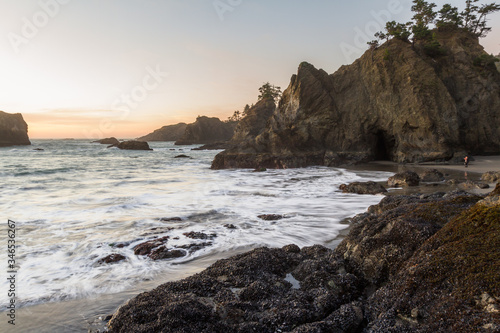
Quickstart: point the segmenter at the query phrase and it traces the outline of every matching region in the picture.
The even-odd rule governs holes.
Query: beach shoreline
[[[397,172],[409,170],[413,170],[436,169],[444,173],[445,171],[449,173],[450,171],[473,173],[481,175],[489,171],[500,171],[500,155],[496,155],[492,156],[474,156],[467,168],[462,164],[449,164],[432,162],[420,163],[406,163],[406,164],[389,161],[374,161],[357,165],[353,167],[348,167],[348,170],[352,168],[357,170],[365,168],[369,170],[388,171],[393,171]]]
[[[129,300],[134,298],[145,289],[151,290],[168,281],[149,281],[147,287],[127,291],[118,295],[105,294],[100,296],[96,296],[89,299],[74,299],[67,302],[43,304],[22,309],[20,313],[21,317],[26,313],[31,313],[32,318],[48,318],[47,313],[59,313],[69,304],[77,308],[82,305],[90,308],[84,314],[86,325],[85,330],[96,327],[103,328],[106,323],[98,318],[103,318],[113,313]],[[496,171],[500,170],[500,156],[486,156],[482,157],[475,157],[475,160],[471,162],[468,168],[461,165],[423,164],[400,164],[388,161],[377,161],[343,168],[347,170],[359,170],[368,172],[385,171],[393,173],[410,170],[420,173],[427,169],[437,169],[445,174],[447,180],[452,178],[462,181],[469,180],[478,181],[483,173],[489,171]],[[438,186],[426,186],[424,183],[417,187],[390,189],[388,194],[393,195],[415,193],[425,193],[441,191],[446,192],[451,191],[456,188],[444,182]],[[329,248],[335,248],[351,229],[350,224],[347,228],[342,230],[333,244],[324,244]],[[59,328],[63,330],[63,326],[68,324],[56,316],[52,323],[55,325],[63,325]],[[69,324],[72,328],[81,326],[81,321],[74,321]],[[364,202],[363,196],[359,196],[356,200]],[[203,270],[198,263],[196,272]],[[173,280],[177,280],[187,277],[183,275]],[[486,189],[483,193],[491,192],[491,189]],[[471,190],[471,192],[479,193],[480,190]],[[93,307],[88,304],[95,303]],[[384,198],[381,194],[380,201]],[[367,203],[366,210],[370,206]]]

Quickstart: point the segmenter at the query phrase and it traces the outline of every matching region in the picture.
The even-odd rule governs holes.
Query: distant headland
[[[28,126],[23,117],[20,113],[12,114],[0,111],[0,147],[6,147],[18,145],[31,145],[28,135]]]

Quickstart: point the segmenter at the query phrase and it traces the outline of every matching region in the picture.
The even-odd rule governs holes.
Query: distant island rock
[[[98,140],[92,142],[95,143],[104,144],[113,145],[117,145],[121,142],[119,140],[114,137],[111,137],[109,138],[102,139]]]
[[[126,141],[120,142],[116,145],[117,148],[125,150],[152,150],[147,142],[131,140],[130,141]]]
[[[486,54],[477,37],[466,31],[458,29],[450,31],[434,31],[437,40],[445,51],[444,55],[432,57],[425,54],[419,46],[396,39],[392,39],[376,49],[367,51],[362,57],[349,66],[342,66],[337,72],[330,74],[307,63],[300,64],[297,75],[293,75],[289,85],[262,133],[253,138],[246,139],[235,147],[218,154],[212,164],[212,169],[237,168],[285,168],[315,165],[334,166],[379,160],[389,160],[397,163],[460,160],[464,151],[476,154],[500,154],[500,74],[495,67],[484,67],[475,65],[475,60]]]
[[[138,141],[176,141],[183,136],[186,129],[187,125],[186,123],[177,123],[179,124],[164,126],[159,129],[153,131],[153,132],[141,137],[137,138]]]
[[[28,135],[28,125],[24,120],[22,114],[18,113],[12,114],[0,111],[0,147],[6,147],[18,145],[31,145]]]
[[[232,137],[234,133],[234,129],[237,123],[238,122],[222,122],[219,118],[213,117],[199,116],[194,123],[187,125],[183,136],[174,143],[178,145],[207,144],[211,143],[225,141],[229,141]]]

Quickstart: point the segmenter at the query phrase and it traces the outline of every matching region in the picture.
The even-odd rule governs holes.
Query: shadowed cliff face
[[[242,142],[252,140],[258,135],[262,133],[266,126],[269,119],[273,114],[276,108],[273,98],[267,98],[259,101],[251,108],[248,111],[247,115],[239,121],[235,129],[231,142],[234,143]]]
[[[485,52],[476,38],[465,32],[437,32],[437,37],[447,54],[434,58],[426,56],[420,47],[394,39],[374,50],[369,50],[351,65],[341,67],[335,74],[330,74],[307,63],[300,64],[297,75],[293,76],[264,132],[255,139],[218,155],[211,166],[215,169],[237,167],[300,167],[310,165],[325,165],[332,166],[381,159],[403,162],[419,162],[451,159],[454,154],[470,153],[477,154],[500,154],[500,73],[494,68],[482,68],[474,65],[474,59]]]
[[[5,147],[17,145],[30,145],[31,143],[29,140],[27,132],[28,131],[28,127],[21,114],[11,114],[0,111],[0,147]]]

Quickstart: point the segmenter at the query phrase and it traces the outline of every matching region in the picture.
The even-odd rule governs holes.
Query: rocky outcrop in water
[[[118,147],[119,149],[128,150],[154,150],[150,148],[148,143],[140,141],[131,140],[129,141],[125,141],[121,142],[116,145],[112,145]]]
[[[435,36],[446,52],[444,56],[430,58],[420,48],[396,39],[391,40],[373,51],[369,50],[359,59],[349,66],[342,66],[337,72],[330,74],[307,63],[300,64],[297,75],[293,76],[266,128],[260,135],[216,156],[212,165],[213,169],[232,168],[284,168],[317,165],[335,166],[375,160],[389,160],[397,162],[447,161],[463,157],[465,152],[477,154],[500,154],[500,73],[494,68],[482,68],[474,65],[474,60],[485,53],[477,38],[464,31],[437,31]]]
[[[338,188],[344,193],[368,194],[375,194],[386,193],[387,191],[385,187],[373,181],[367,182],[356,182],[348,184],[341,184]]]
[[[236,122],[223,122],[218,118],[213,117],[211,118],[204,116],[199,116],[194,123],[187,125],[184,134],[174,144],[179,145],[207,144],[216,142],[229,141],[233,135]]]
[[[139,141],[176,141],[183,136],[186,129],[187,125],[186,123],[177,123],[179,124],[164,126],[159,129],[153,131],[153,132],[136,139]]]
[[[110,332],[292,332],[297,333],[324,332],[496,332],[500,327],[500,225],[500,185],[486,198],[462,192],[386,197],[378,204],[351,220],[352,230],[334,251],[319,245],[300,249],[294,244],[278,249],[261,248],[217,262],[202,272],[185,279],[164,284],[151,291],[140,294],[123,306],[115,313],[108,326]]]
[[[126,257],[121,254],[115,253],[113,253],[109,255],[98,260],[97,263],[99,265],[105,264],[109,264],[119,262],[126,259]]]
[[[92,142],[95,143],[111,145],[117,145],[121,142],[119,140],[114,137],[109,137],[111,138],[106,138],[94,141]]]
[[[20,113],[15,114],[11,114],[1,111],[0,112],[0,147],[5,147],[19,145],[31,145],[28,135],[28,126],[23,117]]]

